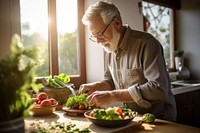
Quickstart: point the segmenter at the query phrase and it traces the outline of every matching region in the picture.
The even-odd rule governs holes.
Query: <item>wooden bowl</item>
[[[59,104],[57,102],[57,104],[46,107],[38,106],[33,107],[31,110],[31,111],[33,114],[33,116],[40,116],[49,115],[54,114],[52,113],[56,110],[56,106]]]
[[[63,105],[64,105],[69,97],[70,94],[71,96],[71,91],[67,88],[55,88],[47,86],[44,86],[44,87],[43,91],[47,94],[49,98],[54,98],[58,103],[58,105],[56,109],[58,110],[62,110]]]

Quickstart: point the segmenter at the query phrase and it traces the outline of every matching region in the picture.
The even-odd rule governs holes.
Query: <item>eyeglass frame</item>
[[[113,17],[113,18],[105,28],[102,32],[99,32],[95,35],[91,35],[89,39],[94,42],[98,42],[96,41],[94,41],[96,40],[92,38],[97,38],[95,39],[99,38],[103,38],[104,36],[104,34],[113,21],[115,17]]]

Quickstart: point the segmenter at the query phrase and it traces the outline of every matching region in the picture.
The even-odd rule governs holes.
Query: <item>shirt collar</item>
[[[129,43],[129,37],[131,33],[131,28],[127,25],[125,25],[126,29],[125,33],[121,42],[117,51],[116,50],[116,54],[118,51],[122,51],[125,50],[125,52],[128,48],[128,43],[129,45],[128,41]]]

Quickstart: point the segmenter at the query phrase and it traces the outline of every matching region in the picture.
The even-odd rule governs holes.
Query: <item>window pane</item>
[[[168,64],[168,67],[172,67],[173,65],[173,58],[172,54],[173,50],[173,39],[172,32],[173,34],[172,25],[172,9],[165,7],[157,5],[152,4],[147,2],[142,2],[143,8],[143,14],[145,18],[143,19],[147,20],[145,22],[146,31],[150,33],[156,38],[159,40],[163,47],[164,51],[164,55],[166,63],[167,66]]]
[[[78,49],[78,37],[77,24],[78,20],[77,13],[77,0],[57,0],[56,6],[57,5],[56,9],[57,15],[57,21],[58,41],[58,55],[59,69],[59,73],[63,72],[68,74],[71,75],[79,75]]]
[[[44,59],[44,64],[38,68],[36,72],[38,76],[45,76],[49,75],[49,63],[48,37],[48,16],[47,1],[49,0],[20,0],[20,4],[21,20],[21,35],[22,41],[24,45],[37,45],[40,47],[41,51],[40,53],[42,58]]]

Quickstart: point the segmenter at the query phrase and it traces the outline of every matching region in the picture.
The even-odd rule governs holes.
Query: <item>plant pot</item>
[[[178,70],[180,65],[183,66],[184,65],[183,62],[183,57],[175,57],[175,66],[176,70]]]
[[[70,95],[72,94],[70,90],[67,88],[55,88],[47,86],[44,86],[44,87],[43,91],[47,94],[49,98],[54,98],[58,103],[57,107],[56,108],[57,110],[61,110],[63,106],[66,102],[69,96]]]
[[[7,121],[1,122],[0,123],[0,133],[23,133],[25,132],[24,123],[24,118],[22,117],[19,118]]]

